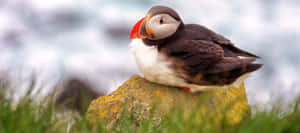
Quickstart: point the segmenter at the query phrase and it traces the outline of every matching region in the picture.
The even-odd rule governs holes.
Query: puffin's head
[[[133,28],[130,35],[130,39],[134,39],[137,38],[141,39],[158,40],[166,38],[172,36],[177,30],[182,22],[181,19],[177,13],[172,9],[168,7],[162,6],[154,6],[148,11],[147,15],[136,23]]]

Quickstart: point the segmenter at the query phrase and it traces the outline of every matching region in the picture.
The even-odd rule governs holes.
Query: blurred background
[[[0,79],[9,81],[12,85],[9,93],[16,101],[27,92],[32,80],[36,80],[32,93],[39,93],[38,98],[42,98],[70,81],[82,81],[100,95],[108,94],[115,89],[134,74],[140,74],[135,63],[134,57],[130,52],[128,46],[130,42],[129,35],[132,26],[145,15],[149,8],[155,5],[163,5],[171,7],[178,11],[185,23],[195,23],[203,25],[228,38],[239,47],[263,57],[257,62],[264,63],[263,68],[253,74],[246,81],[247,96],[251,105],[264,105],[276,102],[278,98],[288,102],[300,94],[300,43],[300,0],[259,0],[245,1],[235,0],[231,1],[217,0],[184,0],[100,0],[0,0]]]

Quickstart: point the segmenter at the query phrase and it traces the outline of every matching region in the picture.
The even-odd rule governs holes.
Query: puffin
[[[145,79],[155,83],[182,88],[186,91],[191,92],[205,91],[225,88],[229,86],[239,87],[250,73],[256,71],[263,65],[253,62],[260,57],[237,47],[228,39],[201,25],[195,24],[185,24],[177,12],[171,8],[164,6],[154,6],[147,12],[146,16],[137,22],[133,27],[130,34],[130,38],[132,41],[130,44],[130,51],[134,54],[139,70],[143,74]]]

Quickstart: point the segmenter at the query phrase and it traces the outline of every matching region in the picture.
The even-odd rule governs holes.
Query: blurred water
[[[170,6],[179,12],[185,23],[196,23],[204,25],[225,36],[242,48],[261,55],[264,66],[260,71],[254,73],[246,82],[248,96],[250,104],[264,103],[270,103],[279,97],[289,100],[300,94],[299,70],[300,64],[299,54],[300,30],[300,2],[296,0],[261,0],[243,1],[235,0],[231,1],[213,0],[207,1],[181,0],[116,0],[112,1],[96,0],[53,0],[49,1],[33,0],[0,0],[0,78],[9,78],[17,86],[18,90],[14,95],[17,97],[25,93],[33,72],[37,80],[36,93],[41,87],[44,96],[53,91],[54,85],[70,77],[77,77],[87,79],[101,92],[109,93],[115,89],[124,81],[134,74],[139,73],[134,60],[128,49],[130,30],[137,20],[143,17],[149,8],[157,4]]]

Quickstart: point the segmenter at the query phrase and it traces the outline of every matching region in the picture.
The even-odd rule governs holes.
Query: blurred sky
[[[14,98],[25,93],[32,77],[37,79],[36,93],[42,87],[42,94],[46,95],[53,91],[54,85],[70,78],[75,77],[87,80],[100,92],[108,93],[114,90],[124,81],[134,74],[139,74],[135,61],[128,48],[130,41],[128,37],[132,26],[145,15],[148,9],[155,5],[164,5],[172,7],[179,12],[185,23],[195,23],[204,25],[228,38],[238,46],[262,57],[259,61],[265,65],[262,69],[254,73],[246,82],[247,93],[250,104],[261,104],[272,103],[278,98],[289,100],[300,94],[299,70],[300,66],[300,0],[254,0],[248,1],[234,0],[230,1],[218,0],[137,0],[52,0],[45,1],[41,0],[0,0],[0,78],[8,78],[17,88]]]

